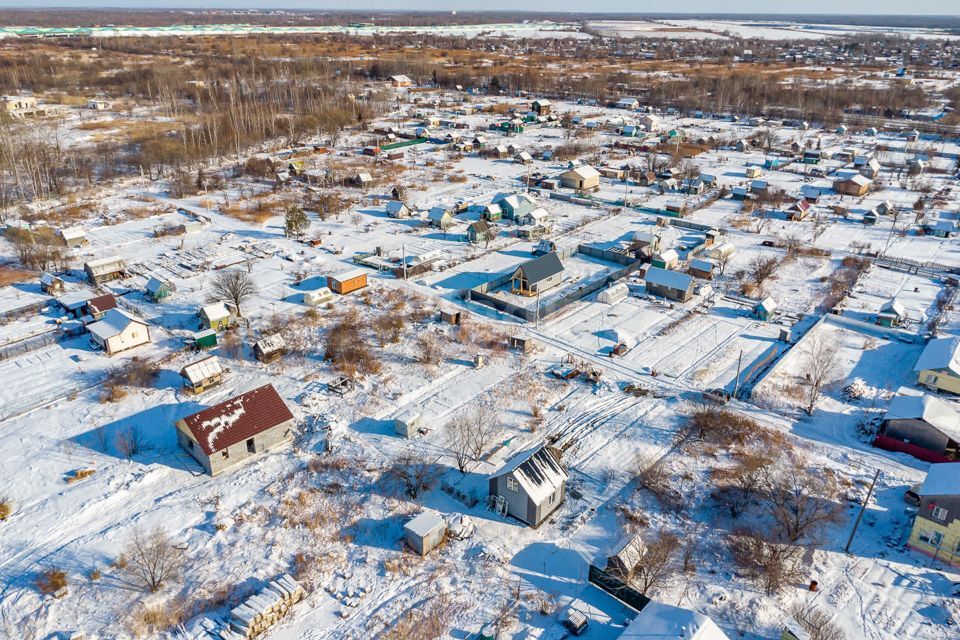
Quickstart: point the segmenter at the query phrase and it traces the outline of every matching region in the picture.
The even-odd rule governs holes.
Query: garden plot
[[[864,411],[885,406],[887,400],[898,387],[917,383],[913,367],[924,345],[883,338],[881,333],[855,331],[823,320],[816,325],[786,354],[754,389],[753,398],[759,403],[784,411],[795,411],[804,407],[807,389],[804,376],[812,370],[811,364],[819,345],[823,352],[831,354],[824,392],[816,404],[816,412],[826,423],[846,426],[852,436],[854,420]],[[861,386],[860,398],[844,398],[843,387],[855,381]]]
[[[927,321],[937,316],[938,312],[936,301],[943,288],[942,284],[928,277],[895,271],[875,266],[862,276],[856,288],[845,299],[843,315],[865,322],[872,323],[883,305],[894,299],[903,305],[909,319],[908,328],[915,332],[921,330]]]
[[[639,372],[655,372],[672,378],[681,378],[697,388],[734,387],[739,357],[743,373],[747,372],[754,364],[781,346],[776,342],[782,327],[757,321],[750,317],[749,309],[722,301],[708,313],[695,312],[661,303],[630,297],[613,305],[592,302],[578,305],[576,314],[564,314],[562,318],[548,323],[545,331],[585,353],[608,355],[618,342],[623,341],[627,346],[627,352],[613,361]]]
[[[586,286],[606,277],[612,272],[622,268],[621,265],[593,258],[582,254],[577,253],[562,260],[563,268],[563,280],[559,285],[538,296],[527,296],[511,293],[509,283],[488,292],[489,294],[516,306],[533,310],[537,304],[547,305],[573,293],[579,288]]]
[[[32,282],[30,283],[21,283],[0,287],[0,316],[10,315],[14,315],[17,310],[32,306],[50,300],[50,296],[42,292],[38,283]]]

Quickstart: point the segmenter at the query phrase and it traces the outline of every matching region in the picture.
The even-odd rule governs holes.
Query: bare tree
[[[441,470],[434,462],[412,452],[407,452],[400,455],[386,474],[402,486],[406,494],[412,499],[417,499],[422,492],[430,490],[441,475]]]
[[[152,592],[158,592],[167,581],[177,579],[185,563],[184,552],[175,547],[163,529],[157,528],[148,533],[138,529],[134,533],[132,538],[123,551],[123,558],[125,559],[124,570],[141,583]]]
[[[209,297],[209,301],[223,301],[230,302],[236,309],[237,316],[242,317],[241,308],[245,301],[257,293],[257,286],[249,273],[238,269],[220,271],[214,279]]]
[[[783,543],[774,539],[770,535],[747,529],[741,529],[734,532],[727,541],[734,560],[740,572],[756,581],[769,595],[777,594],[789,583],[800,578],[803,553],[802,547]]]
[[[492,443],[494,438],[500,429],[500,414],[491,403],[480,402],[467,412],[464,416],[469,434],[471,451],[475,459],[479,459]]]
[[[794,544],[801,542],[815,543],[822,528],[839,520],[843,510],[834,500],[837,493],[837,484],[832,473],[827,470],[811,469],[804,460],[798,459],[788,467],[769,474],[764,482],[763,501],[775,524],[772,534],[779,541]]]
[[[472,441],[469,422],[462,416],[455,416],[445,427],[445,439],[447,446],[454,458],[458,469],[463,474],[465,474],[467,464],[473,459],[472,452]]]
[[[749,275],[752,281],[758,286],[762,285],[764,281],[774,273],[780,261],[775,257],[762,254],[758,254],[752,258],[748,264],[747,269]]]
[[[635,567],[633,575],[633,583],[640,592],[646,595],[653,589],[663,585],[675,570],[674,563],[674,557],[680,546],[678,537],[670,533],[661,531],[656,537],[646,541],[646,551],[641,562]]]
[[[732,255],[728,252],[723,251],[719,253],[715,259],[718,269],[718,273],[722,276],[725,272],[729,264]]]
[[[751,507],[758,499],[767,467],[772,463],[772,459],[761,456],[750,454],[743,454],[735,467],[728,469],[718,469],[714,471],[713,476],[716,487],[712,493],[713,500],[721,507],[726,510],[730,517],[736,519]]]
[[[805,409],[808,415],[812,415],[816,404],[822,394],[824,389],[832,379],[838,359],[839,346],[835,340],[828,338],[821,334],[811,336],[805,348],[803,360],[803,369],[804,381],[807,388]]]

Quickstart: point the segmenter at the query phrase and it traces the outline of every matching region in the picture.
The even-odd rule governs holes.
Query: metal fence
[[[646,596],[620,579],[601,569],[591,564],[589,568],[588,578],[591,583],[620,601],[639,612],[643,610],[651,600]]]
[[[6,345],[0,346],[0,361],[5,360],[25,354],[59,342],[67,337],[65,333],[58,331],[52,331],[34,336]]]

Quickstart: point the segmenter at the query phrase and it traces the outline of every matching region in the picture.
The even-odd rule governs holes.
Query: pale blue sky
[[[839,3],[835,0],[810,0],[790,5],[774,4],[767,0],[687,0],[677,4],[639,0],[595,0],[586,3],[572,0],[453,0],[336,0],[331,2],[322,0],[149,0],[24,0],[0,0],[0,7],[18,8],[78,7],[171,8],[197,9],[204,8],[232,8],[307,9],[344,8],[387,10],[501,10],[623,12],[650,13],[670,11],[689,13],[705,12],[750,13],[838,13],[847,14],[960,15],[960,3],[955,0],[849,0]]]

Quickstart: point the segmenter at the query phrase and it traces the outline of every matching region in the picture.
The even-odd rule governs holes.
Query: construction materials
[[[238,637],[245,638],[252,638],[264,632],[283,617],[292,605],[306,597],[306,590],[287,574],[283,574],[272,582],[258,593],[249,597],[246,601],[231,610],[229,622],[230,629],[227,635],[221,634],[221,638],[225,639]]]

